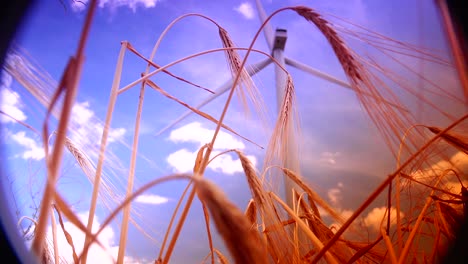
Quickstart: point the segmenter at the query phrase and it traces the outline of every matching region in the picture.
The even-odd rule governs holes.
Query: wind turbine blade
[[[314,69],[307,65],[297,61],[289,58],[285,58],[285,62],[289,65],[303,71],[311,74],[317,77],[321,78],[338,85],[352,90],[355,91],[353,87],[348,83],[338,79],[328,74],[322,72],[318,70]],[[410,112],[405,108],[403,107],[388,101],[382,98],[379,98],[370,94],[366,93],[363,92],[362,94],[373,98],[376,100],[381,101],[405,112]]]
[[[274,36],[274,32],[272,27],[270,23],[267,23],[263,29],[265,40],[271,52],[272,50],[272,48]],[[261,23],[265,23],[264,22],[267,18],[267,16],[264,9],[263,8],[262,3],[261,5],[260,0],[256,0],[256,5],[258,13]]]
[[[232,87],[232,79],[225,83],[214,92],[216,93],[209,96],[203,101],[193,108],[199,109],[227,91]],[[248,66],[246,67],[248,75],[252,76],[260,71],[272,62],[270,58],[264,60],[253,65]],[[189,110],[182,115],[174,121],[156,133],[156,137],[160,135],[173,127],[194,112]]]

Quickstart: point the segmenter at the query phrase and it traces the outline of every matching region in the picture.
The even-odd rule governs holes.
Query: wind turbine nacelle
[[[284,29],[277,28],[276,30],[275,37],[274,41],[273,50],[278,49],[284,50],[287,38],[287,31],[288,30]]]

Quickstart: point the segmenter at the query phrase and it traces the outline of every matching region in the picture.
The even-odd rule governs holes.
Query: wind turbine
[[[287,65],[295,68],[312,75],[328,81],[348,89],[354,90],[352,86],[348,83],[311,67],[306,64],[288,57],[284,53],[287,37],[287,30],[278,28],[275,32],[269,22],[263,27],[263,34],[271,55],[283,68]],[[275,63],[275,72],[277,107],[278,111],[281,109],[282,99],[284,95],[286,84],[286,73]],[[232,78],[216,89],[214,94],[210,95],[204,100],[194,107],[199,109],[226,92],[232,87]],[[300,170],[299,160],[297,156],[297,152],[291,149],[288,152],[286,163],[284,166],[292,171],[299,172]],[[273,61],[269,58],[246,67],[248,74],[252,76],[261,71]],[[284,177],[285,197],[289,206],[292,206],[293,189],[295,185],[289,178]],[[160,135],[173,127],[193,113],[190,109],[168,125],[159,131],[156,135]],[[267,16],[260,0],[255,1],[259,18],[261,23],[266,22]],[[401,107],[390,102],[383,100],[386,103],[401,109]],[[372,95],[363,93],[364,95],[373,97]],[[289,144],[290,146],[295,144]]]

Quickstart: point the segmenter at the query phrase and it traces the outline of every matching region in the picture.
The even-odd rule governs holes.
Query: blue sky
[[[288,68],[294,80],[302,129],[301,140],[301,168],[305,179],[334,206],[348,215],[395,166],[394,160],[353,93],[349,90],[319,79],[292,68]],[[102,125],[97,122],[104,119],[121,41],[128,41],[142,54],[148,57],[159,35],[172,20],[185,13],[201,13],[213,19],[226,29],[238,46],[247,47],[260,25],[253,1],[232,1],[109,0],[100,2],[94,19],[86,51],[86,58],[72,120],[74,131],[69,137],[85,149],[94,163]],[[438,51],[442,57],[449,58],[443,33],[436,10],[431,1],[368,1],[362,0],[340,1],[262,1],[267,15],[282,6],[307,5],[324,14],[338,26],[351,27],[332,14],[398,40]],[[157,136],[157,132],[186,111],[184,107],[147,88],[143,111],[135,187],[152,179],[175,172],[192,171],[194,154],[201,145],[208,143],[215,125],[194,115],[189,117],[169,131]],[[84,5],[65,0],[65,7],[57,0],[48,0],[35,3],[16,41],[53,79],[59,80],[68,58],[74,53],[85,15]],[[32,214],[31,204],[39,200],[44,173],[44,164],[40,138],[22,126],[2,117],[3,141],[8,153],[8,174],[20,216]],[[136,221],[156,239],[155,243],[143,237],[135,227],[130,228],[130,241],[127,247],[128,260],[151,261],[156,257],[169,218],[185,183],[172,182],[156,187],[134,204],[135,212],[142,214],[141,219],[134,214]],[[285,55],[346,81],[344,73],[326,40],[315,27],[290,10],[273,17],[271,26],[289,29]],[[135,87],[118,97],[113,119],[105,173],[109,184],[113,184],[118,195],[124,195],[130,154],[139,89]],[[161,65],[200,51],[222,47],[216,27],[200,17],[190,17],[175,25],[163,40],[154,61]],[[170,68],[171,72],[203,86],[215,90],[231,77],[223,54],[219,53],[198,58]],[[40,130],[45,109],[19,84],[4,74],[2,78],[2,110]],[[206,176],[216,182],[239,207],[246,208],[249,194],[237,156],[228,154],[215,161]],[[183,263],[186,257],[198,262],[209,252],[200,205],[195,202],[172,262]],[[89,206],[91,186],[71,156],[66,154],[58,187],[85,220]],[[236,100],[229,109],[225,123],[242,135],[266,147],[270,131],[264,131],[256,116],[247,117]],[[435,82],[445,84],[447,89],[460,96],[460,89],[453,70],[399,55],[395,55]],[[151,79],[174,96],[193,106],[208,96],[206,92],[160,74]],[[216,151],[238,148],[251,157],[260,171],[265,151],[227,132],[222,132]],[[268,107],[268,122],[275,119],[274,69],[271,65],[253,78]],[[404,77],[416,88],[418,79],[365,44],[345,34],[344,39],[361,55],[373,55],[390,69]],[[445,125],[448,121],[403,92],[397,91],[418,120],[433,125]],[[147,65],[128,51],[125,56],[121,87],[137,79]],[[111,253],[116,249],[121,219],[116,219],[103,238]],[[447,104],[449,100],[428,94],[430,100],[446,107],[447,111],[456,116],[464,111],[461,103]],[[222,96],[201,109],[218,119],[227,95]],[[263,34],[254,47],[269,53]],[[98,220],[104,219],[108,211],[101,205],[97,213]],[[264,57],[254,54],[247,62],[255,63]],[[223,248],[220,240],[216,238],[216,246]],[[380,209],[383,198],[374,207]],[[116,201],[110,201],[110,208],[115,207]],[[368,222],[375,216],[370,214]]]

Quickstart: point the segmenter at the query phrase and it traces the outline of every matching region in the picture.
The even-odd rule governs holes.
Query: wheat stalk
[[[217,228],[225,243],[232,255],[236,263],[268,263],[266,248],[261,242],[260,236],[257,230],[251,228],[251,223],[237,207],[233,205],[215,185],[203,179],[196,180],[196,190],[199,198],[208,208],[212,216]]]
[[[263,188],[261,183],[256,173],[253,165],[247,157],[243,153],[238,150],[235,150],[239,157],[251,191],[254,202],[262,218],[265,229],[269,226],[281,226],[281,220],[272,201]],[[281,228],[276,228],[266,233],[269,251],[277,260],[274,261],[288,261],[292,263],[299,263],[299,256],[295,254],[293,244],[289,237],[289,236],[285,229]]]

